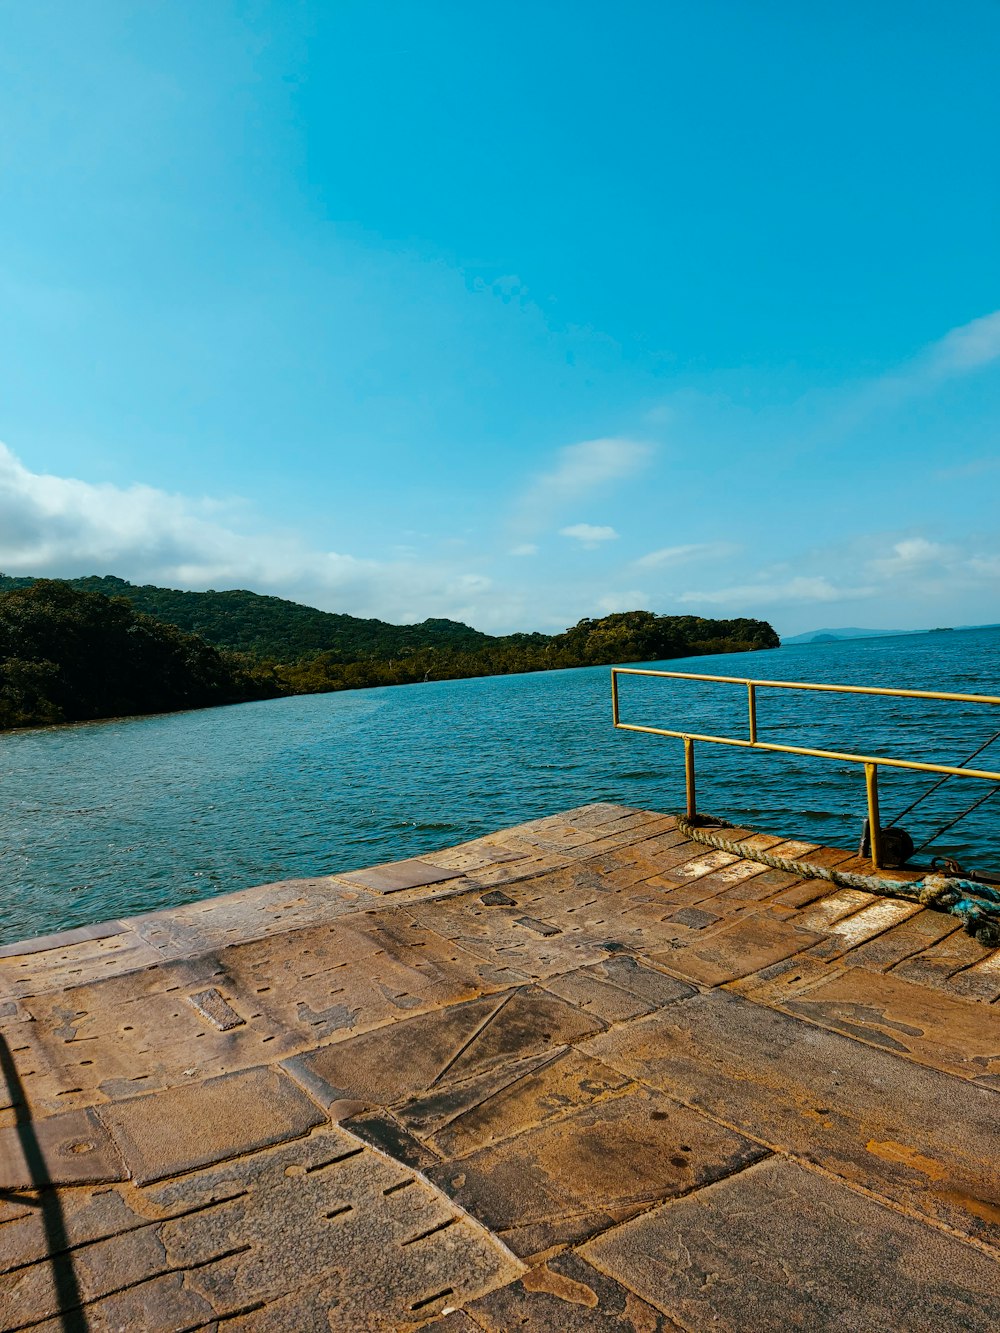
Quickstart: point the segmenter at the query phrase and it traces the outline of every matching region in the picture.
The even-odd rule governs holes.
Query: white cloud
[[[520,527],[532,530],[547,526],[559,511],[596,491],[635,474],[648,462],[653,452],[650,445],[625,438],[609,437],[582,442],[564,447],[559,451],[554,469],[535,477],[518,503],[517,521]]]
[[[441,563],[418,562],[409,554],[384,561],[358,558],[341,552],[312,549],[295,535],[240,531],[236,522],[246,517],[243,504],[172,494],[144,485],[120,487],[30,472],[6,447],[0,444],[0,571],[65,577],[93,573],[115,573],[133,581],[195,589],[242,587],[282,595],[327,609],[406,622],[436,615],[496,625],[518,624],[526,612],[521,598],[513,593],[496,596],[489,578]]]
[[[943,382],[975,372],[1000,358],[1000,311],[996,311],[951,330],[940,339],[923,348],[917,355],[896,369],[872,381],[858,393],[841,424],[851,424],[860,420],[871,410],[897,406],[932,391]]]
[[[835,548],[802,552],[790,566],[773,566],[768,570],[757,569],[749,578],[718,588],[705,587],[680,593],[675,600],[683,605],[724,607],[731,614],[770,614],[770,608],[842,604],[877,599],[883,610],[878,613],[888,627],[919,628],[921,624],[948,623],[962,619],[985,618],[982,611],[958,611],[959,606],[980,607],[1000,574],[1000,556],[993,542],[978,543],[972,538],[962,544],[936,541],[918,534],[893,538],[871,535]],[[826,571],[837,570],[834,578]]]
[[[953,548],[934,542],[922,537],[914,537],[895,542],[890,556],[873,560],[870,564],[872,571],[884,577],[892,577],[900,575],[909,575],[926,570],[928,567],[948,561],[955,554]]]
[[[822,576],[811,577],[801,576],[783,582],[742,584],[713,591],[692,591],[680,595],[677,600],[687,604],[729,605],[746,608],[797,602],[825,603],[872,597],[878,592],[873,586],[849,587],[838,587]]]
[[[663,566],[687,563],[700,559],[724,558],[737,553],[738,547],[729,543],[700,543],[661,548],[636,559],[632,564],[637,568],[658,568]]]
[[[928,370],[940,378],[973,371],[1000,358],[1000,311],[995,311],[954,329],[928,348],[925,357]]]
[[[606,541],[618,539],[619,535],[612,526],[598,526],[585,523],[579,523],[560,529],[560,535],[579,541],[585,547],[591,549]]]
[[[511,548],[509,554],[518,557],[529,557],[538,553],[539,547],[533,543],[522,543]]]
[[[596,604],[597,609],[603,614],[608,614],[639,609],[647,609],[651,599],[649,593],[638,589],[607,593],[598,597]]]

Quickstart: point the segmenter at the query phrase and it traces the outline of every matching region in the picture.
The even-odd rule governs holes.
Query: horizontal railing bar
[[[976,778],[993,781],[1000,781],[1000,773],[953,766],[831,751],[709,735],[618,722],[614,725],[619,729],[683,739],[701,741],[774,752],[794,754],[854,763],[871,764],[921,771]]]
[[[648,669],[612,667],[612,676],[624,674],[723,683],[728,683],[765,688],[788,689],[930,699],[976,703],[1000,706],[1000,697],[986,696],[958,693],[810,683],[804,682],[762,680],[747,678],[661,671]]]

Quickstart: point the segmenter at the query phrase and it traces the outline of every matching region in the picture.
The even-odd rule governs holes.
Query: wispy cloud
[[[532,531],[548,526],[566,507],[639,472],[650,460],[653,450],[651,445],[623,437],[609,437],[572,444],[559,450],[554,465],[550,470],[535,477],[521,497],[517,507],[516,522],[522,528]]]
[[[969,594],[980,601],[1000,574],[1000,555],[995,542],[971,538],[962,543],[937,541],[918,533],[892,539],[869,536],[830,550],[803,552],[792,565],[756,571],[751,577],[719,587],[703,587],[682,592],[673,600],[686,605],[723,607],[735,614],[763,614],[769,609],[795,605],[849,603],[878,598],[889,612],[886,623],[898,626],[900,609],[909,606],[908,615],[930,614],[952,620],[947,608]]]
[[[909,400],[930,393],[947,381],[971,374],[1000,359],[1000,311],[995,311],[953,329],[895,369],[870,381],[854,394],[846,410],[834,424],[841,429],[855,424],[873,411],[900,406]]]
[[[31,472],[4,446],[0,444],[0,570],[56,577],[111,572],[135,580],[195,589],[245,587],[286,596],[331,610],[404,621],[442,615],[494,625],[525,614],[521,599],[495,590],[488,576],[456,566],[399,557],[385,561],[358,558],[343,552],[313,549],[294,535],[246,530],[247,509],[242,503],[168,493],[145,485],[121,487]]]
[[[593,525],[585,523],[579,523],[560,529],[560,535],[576,540],[581,543],[584,547],[592,549],[605,542],[618,539],[619,535],[613,527]]]
[[[639,569],[650,569],[683,564],[702,559],[721,559],[735,554],[739,548],[732,543],[717,542],[713,543],[698,543],[661,548],[650,552],[634,561],[633,566]]]
[[[920,537],[902,539],[894,544],[890,555],[870,561],[871,572],[883,577],[907,576],[947,561],[956,553],[952,547]]]
[[[969,373],[1000,358],[1000,311],[995,311],[954,329],[928,348],[922,360],[926,371],[938,378]]]
[[[539,547],[534,543],[521,543],[511,548],[509,554],[518,557],[529,557],[538,554]]]
[[[680,603],[706,605],[729,605],[746,608],[793,603],[826,603],[868,598],[876,595],[878,589],[872,586],[849,587],[839,586],[822,576],[810,577],[802,576],[779,582],[765,582],[741,584],[714,590],[702,590],[683,593],[677,599]]]

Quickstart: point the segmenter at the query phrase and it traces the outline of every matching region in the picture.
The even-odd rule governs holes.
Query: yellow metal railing
[[[757,689],[797,690],[939,700],[1000,706],[1000,697],[958,693],[751,679],[636,668],[614,667],[612,671],[613,726],[618,729],[678,738],[684,741],[687,816],[692,819],[696,814],[694,742],[699,741],[773,752],[802,755],[864,765],[865,771],[872,865],[880,867],[882,851],[878,796],[878,770],[881,766],[1000,782],[1000,773],[972,768],[759,741],[757,734]],[[746,689],[748,706],[748,738],[721,736],[640,725],[620,721],[619,676],[628,675],[740,685]]]

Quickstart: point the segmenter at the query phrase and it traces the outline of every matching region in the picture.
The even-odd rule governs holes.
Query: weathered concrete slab
[[[0,1129],[0,1190],[38,1189],[45,1186],[120,1180],[126,1175],[122,1160],[104,1127],[91,1111],[70,1111],[37,1121],[24,1118],[9,1127]]]
[[[994,1330],[1000,1323],[1000,1292],[995,1261],[944,1232],[934,1231],[826,1177],[784,1160],[773,1159],[616,1228],[583,1248],[582,1256],[688,1328],[725,1330],[729,1333],[767,1333],[786,1328],[869,1330],[880,1328]]]
[[[667,951],[651,953],[650,957],[687,977],[709,985],[717,985],[746,976],[785,958],[804,951],[821,941],[822,936],[797,924],[786,923],[772,916],[753,914],[709,932],[705,937],[676,943]]]
[[[337,877],[359,885],[380,894],[389,894],[408,889],[446,882],[455,879],[461,872],[417,859],[413,859],[344,873]]]
[[[641,966],[631,956],[614,956],[549,981],[545,988],[608,1023],[616,1023],[650,1013],[666,1004],[695,993],[690,985],[648,967]]]
[[[603,1029],[603,1021],[591,1018],[559,998],[533,986],[458,1005],[320,1048],[301,1057],[297,1063],[325,1081],[339,1098],[359,1100],[378,1105],[394,1105],[439,1084],[466,1079],[514,1059],[559,1048]]]
[[[443,1158],[454,1159],[563,1117],[574,1110],[590,1106],[636,1085],[624,1075],[568,1047],[551,1054],[520,1060],[467,1081],[416,1097],[397,1109],[398,1120]]]
[[[118,920],[64,930],[17,943],[0,946],[0,959],[25,956],[54,950],[81,943],[113,937],[123,933],[128,929],[124,923]]]
[[[282,1073],[272,1068],[250,1070],[101,1107],[100,1117],[118,1145],[132,1176],[140,1185],[303,1135],[326,1119],[315,1103]]]
[[[581,1044],[582,1051],[634,1078],[661,1089],[776,1148],[799,1155],[903,1205],[1000,1246],[1000,1170],[998,1166],[998,1101],[996,1093],[718,990],[673,1004],[658,1014],[623,1025]]]
[[[687,1192],[739,1169],[766,1154],[765,1149],[650,1090],[641,1088],[603,1099],[550,1124],[520,1133],[503,1143],[429,1170],[428,1176],[524,1259],[583,1239],[662,1198]]]
[[[129,1186],[112,1191],[120,1205],[104,1212],[104,1234],[85,1244],[76,1232],[72,1257],[75,1300],[83,1307],[76,1328],[174,1330],[231,1321],[234,1328],[403,1330],[417,1327],[449,1303],[460,1303],[516,1278],[523,1269],[503,1247],[426,1183],[337,1130],[321,1130],[305,1139],[143,1190],[141,1202],[149,1217],[139,1218],[127,1208],[137,1195]],[[0,1325],[10,1329],[53,1316],[63,1303],[57,1274],[48,1263],[15,1268],[0,1283]],[[125,1236],[106,1233],[115,1220],[129,1228]]]
[[[0,958],[0,1147],[15,1166],[0,1194],[0,1327],[116,1329],[343,1330],[625,1329],[818,1326],[914,1327],[891,1285],[916,1275],[935,1328],[960,1327],[991,1272],[1000,1291],[1000,1185],[994,1007],[1000,988],[1000,951],[982,950],[947,915],[772,870],[746,858],[756,846],[867,871],[854,854],[733,829],[734,852],[722,854],[680,834],[672,818],[602,802],[421,857],[435,874],[379,867],[384,891],[332,877],[278,883],[116,923],[123,928]],[[847,1291],[845,1273],[876,1271],[870,1291]],[[723,1257],[694,1281],[713,1245]],[[660,1262],[690,1238],[689,1258]]]
[[[535,1333],[663,1333],[677,1327],[671,1320],[636,1296],[634,1292],[591,1266],[573,1252],[559,1255],[548,1263],[531,1269],[518,1280],[470,1303],[467,1308],[475,1323],[469,1323],[467,1328],[484,1330],[488,1333],[506,1333],[523,1327]],[[436,1333],[450,1333],[442,1321],[430,1326]],[[456,1333],[462,1333],[463,1326],[455,1324]]]
[[[881,978],[854,968],[828,979],[784,1004],[790,1012],[959,1076],[976,1080],[994,1076],[995,1086],[1000,1087],[1000,1010],[943,994],[937,994],[893,974]]]

